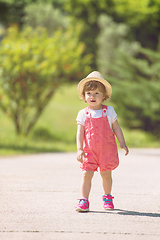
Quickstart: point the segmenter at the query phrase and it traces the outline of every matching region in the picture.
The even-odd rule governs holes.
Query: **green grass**
[[[78,111],[86,106],[79,98],[76,85],[67,85],[60,88],[54,96],[42,114],[34,128],[30,133],[28,137],[16,136],[14,126],[10,118],[5,115],[0,111],[0,155],[7,155],[24,154],[44,152],[57,152],[72,151],[76,151],[76,118]],[[129,130],[123,126],[121,126],[124,133],[127,144],[130,148],[151,147],[160,147],[160,143],[151,135],[142,131],[134,130]],[[107,103],[111,105],[113,103]],[[121,123],[121,119],[119,122]]]

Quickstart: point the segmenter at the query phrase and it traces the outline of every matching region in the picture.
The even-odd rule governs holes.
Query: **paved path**
[[[115,209],[114,211],[104,211],[102,207],[102,190],[101,181],[99,173],[95,173],[92,186],[92,190],[90,198],[91,206],[89,213],[80,213],[73,211],[79,197],[79,192],[81,177],[81,171],[77,162],[75,153],[59,153],[12,157],[0,157],[0,239],[5,240],[78,240],[82,239],[93,240],[111,240],[156,240],[160,239],[160,149],[131,149],[129,154],[126,158],[123,151],[120,151],[120,166],[113,172],[113,190]]]

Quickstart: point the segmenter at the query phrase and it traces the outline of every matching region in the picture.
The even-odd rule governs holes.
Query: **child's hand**
[[[122,149],[124,149],[126,151],[125,156],[128,155],[129,151],[129,150],[125,143],[120,143],[121,150]]]
[[[82,163],[83,163],[83,158],[86,157],[85,152],[84,151],[80,149],[80,150],[77,151],[77,160]]]

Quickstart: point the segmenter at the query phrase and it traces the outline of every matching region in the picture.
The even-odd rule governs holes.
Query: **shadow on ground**
[[[114,214],[125,215],[134,216],[138,216],[153,217],[160,217],[160,214],[154,213],[139,212],[135,211],[131,211],[119,209],[113,209],[115,210],[105,211],[90,211],[87,213],[101,213]]]

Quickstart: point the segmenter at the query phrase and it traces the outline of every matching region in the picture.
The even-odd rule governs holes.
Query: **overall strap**
[[[103,117],[106,117],[107,116],[107,112],[108,106],[104,105],[102,105],[102,113]]]
[[[90,110],[89,106],[85,108],[85,124],[87,120],[88,123],[87,125],[90,124],[91,116]],[[91,135],[91,134],[89,130],[88,132],[88,136],[90,139]]]
[[[85,112],[86,118],[90,118],[90,111],[89,106],[85,108]]]
[[[102,105],[102,116],[105,117],[107,116],[107,112],[108,106],[104,105]],[[85,108],[85,112],[86,118],[90,118],[91,114],[90,111],[89,106]]]

